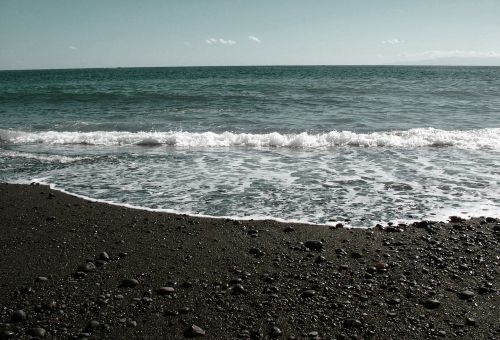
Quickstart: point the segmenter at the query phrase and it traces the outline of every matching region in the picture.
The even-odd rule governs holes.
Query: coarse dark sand
[[[449,223],[426,222],[372,229],[352,229],[261,221],[242,221],[202,218],[132,209],[88,201],[38,185],[0,184],[0,338],[28,338],[32,336],[49,338],[140,339],[180,339],[199,336],[209,339],[419,339],[444,338],[499,339],[500,335],[499,265],[500,259],[500,218],[476,218],[467,221],[453,217]]]

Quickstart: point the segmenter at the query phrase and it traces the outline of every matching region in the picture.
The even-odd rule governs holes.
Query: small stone
[[[339,271],[348,270],[349,268],[349,266],[344,264],[339,266]]]
[[[476,320],[472,318],[468,317],[467,316],[465,323],[468,326],[475,326],[476,324]]]
[[[354,327],[358,328],[363,326],[361,325],[363,325],[361,321],[357,319],[345,319],[343,325],[344,323],[344,327],[349,328]]]
[[[95,261],[95,265],[98,267],[100,267],[104,266],[107,262],[108,261],[101,260],[99,259]]]
[[[396,298],[391,298],[393,299],[389,299],[387,302],[387,304],[392,305],[396,305],[400,303],[401,301],[400,299]]]
[[[295,231],[295,229],[293,227],[289,226],[287,227],[283,230],[285,233],[289,233]]]
[[[157,289],[156,292],[159,295],[166,295],[173,294],[175,291],[176,290],[172,287],[161,287]]]
[[[127,287],[131,288],[136,287],[139,283],[136,279],[132,279],[128,278],[122,280],[120,286],[123,287]]]
[[[327,261],[326,258],[320,255],[316,257],[314,262],[318,264],[323,263]]]
[[[304,298],[309,298],[313,297],[316,293],[316,291],[311,289],[312,290],[306,290],[302,292],[301,296]]]
[[[256,256],[263,256],[264,254],[265,253],[261,250],[257,248],[250,248],[249,253]]]
[[[435,299],[426,299],[423,304],[425,308],[430,309],[436,309],[441,306],[441,302]]]
[[[191,309],[188,307],[182,307],[178,309],[178,313],[181,314],[187,314],[191,312]]]
[[[95,270],[96,268],[95,264],[91,262],[86,262],[86,263],[79,266],[77,271],[87,273]]]
[[[38,282],[44,282],[48,281],[48,278],[43,276],[38,276],[40,277],[37,277],[35,281]]]
[[[316,240],[309,240],[305,242],[304,241],[304,245],[308,248],[312,250],[322,250],[324,247],[324,245],[322,241]]]
[[[26,320],[27,317],[25,312],[22,310],[17,310],[11,314],[11,321],[14,322],[20,322]]]
[[[185,337],[189,338],[200,337],[204,337],[206,333],[205,330],[204,330],[198,326],[197,326],[193,324],[192,325],[185,329],[183,333]]]
[[[0,333],[0,339],[9,339],[14,337],[15,335],[16,334],[12,331],[8,330],[1,330]]]
[[[275,326],[273,326],[270,330],[269,332],[269,336],[272,338],[276,338],[282,335],[282,333],[281,329]]]
[[[475,295],[475,293],[469,290],[466,290],[459,292],[458,295],[459,298],[464,300],[468,300],[472,299]]]
[[[465,219],[457,216],[450,216],[449,219],[451,223],[460,223],[465,222]]]
[[[176,310],[165,310],[164,313],[165,316],[175,316],[179,315],[179,312]]]
[[[99,328],[100,327],[100,323],[96,320],[89,320],[86,325],[85,330],[85,332],[92,332],[94,330]]]
[[[351,253],[351,258],[361,258],[362,256],[362,254],[356,251],[355,251]]]
[[[99,254],[98,259],[104,261],[109,261],[110,259],[109,254],[108,256],[107,252],[103,252]]]
[[[28,334],[34,337],[45,337],[46,333],[46,330],[44,328],[38,327],[34,327],[29,330]]]
[[[230,290],[232,294],[245,294],[247,292],[245,288],[240,284],[234,284],[228,289]]]
[[[133,328],[137,327],[137,322],[134,320],[129,319],[128,321],[127,319],[127,326],[129,327],[133,327]]]

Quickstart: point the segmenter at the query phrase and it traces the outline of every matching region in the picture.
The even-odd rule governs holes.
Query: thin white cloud
[[[209,44],[217,44],[228,45],[232,45],[236,44],[236,41],[223,39],[224,38],[219,38],[217,39],[212,37],[205,40],[206,43]]]
[[[399,56],[404,58],[413,59],[417,58],[424,59],[447,58],[449,57],[466,58],[500,58],[500,52],[492,51],[485,51],[463,50],[429,50],[421,52],[413,53],[403,53]]]
[[[249,39],[257,43],[261,43],[261,41],[258,37],[254,36],[248,36]]]
[[[77,50],[77,47],[72,45],[71,45],[67,47],[69,48],[67,49],[76,50]]]
[[[396,38],[392,39],[390,39],[381,41],[382,44],[387,44],[394,45],[398,44],[403,43],[403,41]]]
[[[227,45],[232,45],[236,44],[236,42],[232,40],[226,40],[222,38],[219,38],[219,42],[222,44]]]

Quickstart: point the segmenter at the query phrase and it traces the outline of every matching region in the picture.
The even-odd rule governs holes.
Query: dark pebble
[[[354,251],[356,252],[352,252],[351,254],[351,258],[361,258],[362,256],[362,254],[358,252]]]
[[[441,306],[441,304],[438,300],[434,299],[428,299],[424,301],[423,306],[428,309],[436,309]]]
[[[188,307],[181,307],[183,308],[179,308],[178,311],[179,314],[187,314],[191,312],[191,309]]]
[[[161,287],[157,289],[156,292],[159,295],[164,295],[173,294],[175,291],[176,290],[172,287]]]
[[[466,300],[472,299],[475,295],[475,293],[469,290],[465,290],[458,293],[458,297],[461,299]]]
[[[322,250],[324,247],[324,243],[318,240],[309,240],[305,242],[304,241],[304,245],[308,248],[312,250]]]
[[[309,298],[313,297],[316,293],[316,291],[314,290],[306,290],[302,292],[301,296],[304,298]]]
[[[38,282],[44,282],[48,281],[48,278],[43,276],[39,276],[41,277],[37,277],[36,280]]]
[[[0,333],[0,339],[9,339],[14,338],[15,334],[13,331],[7,330],[1,330]]]
[[[358,328],[363,326],[361,325],[363,325],[361,321],[357,319],[345,319],[343,325],[344,323],[344,327],[349,328],[355,327]]]
[[[46,330],[44,328],[38,327],[34,327],[29,330],[28,334],[34,337],[45,337],[46,333]]]
[[[79,266],[77,271],[87,273],[95,270],[96,268],[95,264],[91,262],[86,262],[86,263]]]
[[[273,338],[276,338],[282,335],[282,333],[281,329],[275,326],[274,326],[270,329],[269,334],[269,336]]]
[[[85,332],[92,332],[94,330],[99,328],[100,327],[100,323],[96,320],[89,320],[86,325],[85,330]]]
[[[292,232],[296,230],[294,228],[289,226],[290,227],[286,227],[283,231],[286,233]]]
[[[318,264],[321,263],[323,263],[327,261],[325,257],[321,256],[318,256],[316,257],[314,262]]]
[[[104,266],[107,262],[108,261],[101,260],[99,259],[95,261],[95,265],[98,267],[100,267]]]
[[[396,305],[400,303],[401,301],[400,299],[396,298],[391,298],[393,299],[389,299],[387,302],[387,304],[392,305]]]
[[[98,259],[104,261],[109,261],[110,259],[109,254],[108,256],[107,252],[103,252],[99,254]]]
[[[123,279],[121,282],[120,286],[123,287],[128,287],[132,288],[137,286],[140,283],[135,279]]]
[[[476,324],[476,323],[475,319],[469,317],[467,318],[466,319],[465,324],[468,326],[475,326]]]
[[[22,310],[17,310],[11,314],[11,321],[14,322],[20,322],[26,320],[27,317],[25,312]]]
[[[234,284],[229,288],[232,294],[243,294],[247,292],[245,288],[240,284]]]
[[[204,337],[206,333],[202,328],[193,324],[194,325],[192,325],[185,329],[183,333],[185,337],[189,338],[200,337]]]

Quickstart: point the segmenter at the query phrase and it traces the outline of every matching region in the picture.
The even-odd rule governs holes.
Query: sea
[[[0,71],[0,182],[49,184],[56,189],[95,200],[128,206],[186,214],[244,219],[269,219],[317,224],[343,224],[354,227],[372,227],[378,223],[405,223],[417,220],[446,220],[450,216],[500,216],[500,67],[322,66],[175,67]]]

